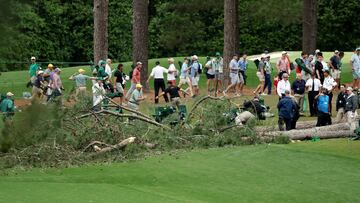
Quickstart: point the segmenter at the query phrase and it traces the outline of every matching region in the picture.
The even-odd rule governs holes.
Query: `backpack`
[[[254,62],[258,70],[260,61],[261,60],[257,59],[255,60],[254,61]]]
[[[199,64],[198,73],[198,74],[202,74],[202,67],[203,67],[201,63],[197,63]]]

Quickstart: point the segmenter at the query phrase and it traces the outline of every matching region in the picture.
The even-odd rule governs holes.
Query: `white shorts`
[[[239,84],[240,83],[240,79],[238,74],[236,73],[230,73],[231,83],[233,85]]]
[[[118,92],[123,94],[124,92],[123,88],[121,83],[116,83],[116,89]]]
[[[180,77],[180,84],[187,84],[191,82],[189,77]]]
[[[257,72],[256,74],[259,79],[260,83],[261,82],[265,81],[265,77],[261,72]]]
[[[192,86],[198,86],[198,84],[200,77],[198,76],[194,77],[192,77],[191,80]]]
[[[332,73],[333,80],[334,79],[340,79],[340,77],[341,71],[337,70],[333,70]]]

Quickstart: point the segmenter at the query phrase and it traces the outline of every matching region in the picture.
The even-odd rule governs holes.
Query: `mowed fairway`
[[[359,188],[360,184],[360,142],[349,141],[346,139],[315,142],[307,142],[285,145],[262,145],[192,151],[175,153],[157,156],[142,160],[125,163],[97,166],[89,166],[77,168],[40,170],[36,169],[26,172],[14,172],[7,176],[0,176],[0,202],[144,202],[304,202],[360,202]]]

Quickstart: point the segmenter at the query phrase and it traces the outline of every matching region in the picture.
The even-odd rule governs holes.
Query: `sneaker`
[[[224,91],[222,92],[224,96],[227,96],[226,92]]]
[[[266,93],[262,93],[259,95],[263,96],[267,96],[267,94]]]

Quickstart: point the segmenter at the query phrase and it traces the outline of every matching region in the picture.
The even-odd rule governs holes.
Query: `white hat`
[[[192,58],[194,60],[198,60],[198,56],[197,55],[193,55]]]
[[[61,72],[61,69],[59,68],[57,68],[53,71],[57,72]]]
[[[316,48],[315,53],[319,53],[320,51],[321,50],[317,49]]]
[[[346,90],[349,91],[353,91],[353,88],[349,86],[349,88],[348,86]]]
[[[261,54],[261,58],[266,58],[268,56],[265,54]]]
[[[138,65],[142,65],[142,62],[139,61],[135,64]]]
[[[282,51],[281,55],[282,54],[287,54],[287,52],[286,51]]]
[[[31,60],[35,60],[37,59],[33,56],[32,55]]]
[[[38,74],[43,74],[45,72],[41,70],[42,71],[38,71]]]
[[[13,96],[14,94],[11,92],[7,92],[6,96],[9,97]]]
[[[335,55],[336,54],[340,52],[337,50],[334,51]]]

